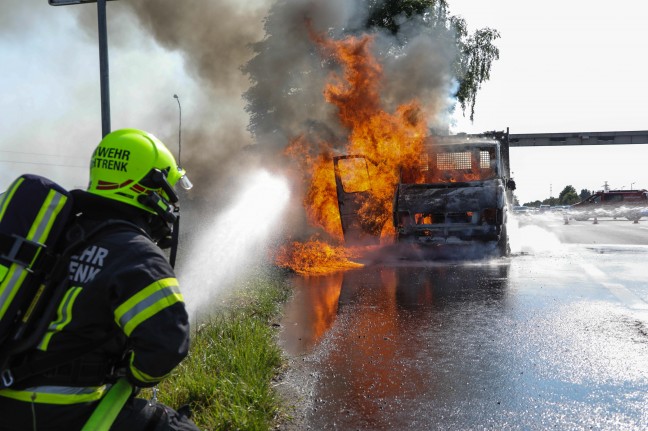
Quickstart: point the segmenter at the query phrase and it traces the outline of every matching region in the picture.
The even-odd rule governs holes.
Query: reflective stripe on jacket
[[[55,316],[33,355],[36,360],[47,359],[63,352],[77,350],[84,345],[95,346],[95,350],[76,360],[94,364],[103,361],[110,364],[126,367],[128,377],[135,386],[151,387],[169,374],[188,353],[189,343],[189,322],[176,277],[163,252],[143,233],[127,226],[113,229],[94,240],[84,249],[71,258],[69,264],[70,287],[60,303]],[[83,386],[100,385],[106,382],[105,376],[75,385],[73,371],[69,380],[58,369],[51,378],[31,378],[28,386]],[[97,341],[106,340],[106,344],[96,349]]]
[[[62,386],[44,386],[27,388],[23,390],[19,390],[7,389],[0,391],[0,396],[10,398],[18,401],[50,404],[63,405],[92,402],[101,399],[107,390],[107,385],[97,387],[91,387],[81,388]]]

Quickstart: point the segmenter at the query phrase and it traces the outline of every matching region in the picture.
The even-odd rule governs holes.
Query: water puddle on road
[[[419,409],[430,399],[438,396],[436,391],[475,373],[474,364],[479,360],[482,337],[495,338],[494,331],[503,330],[502,308],[506,308],[509,265],[507,258],[496,262],[469,264],[433,264],[418,266],[370,267],[327,276],[293,278],[294,296],[286,306],[282,324],[280,344],[292,361],[292,374],[286,377],[286,385],[292,385],[303,401],[302,412],[294,412],[295,416],[306,418],[310,429],[403,429],[412,425],[414,409]],[[451,399],[457,395],[446,394],[444,399]],[[297,430],[306,426],[298,421]],[[456,357],[462,357],[461,363],[456,362]],[[488,378],[499,373],[496,369]]]
[[[476,300],[500,301],[505,293],[509,266],[505,259],[498,262],[465,264],[431,264],[416,266],[382,267],[371,267],[328,275],[307,277],[295,276],[290,280],[293,286],[294,295],[283,311],[281,345],[289,355],[300,355],[311,351],[333,326],[339,314],[343,314],[343,309],[351,307],[363,316],[361,320],[370,327],[378,327],[398,317],[399,313],[411,313],[418,309],[429,311],[435,307],[443,306],[448,303]]]

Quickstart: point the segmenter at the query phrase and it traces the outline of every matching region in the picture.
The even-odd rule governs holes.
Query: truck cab
[[[398,241],[420,245],[469,244],[481,243],[491,245],[498,254],[506,256],[509,252],[508,238],[506,226],[509,208],[515,184],[510,177],[509,171],[507,134],[497,139],[481,135],[465,135],[430,139],[419,165],[402,173],[394,198],[393,219]]]

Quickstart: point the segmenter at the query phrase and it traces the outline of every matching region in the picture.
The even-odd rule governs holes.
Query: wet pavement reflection
[[[338,273],[326,276],[312,277],[303,278],[296,275],[292,280],[294,295],[284,314],[283,323],[284,327],[282,337],[283,347],[290,355],[300,355],[310,350],[332,326],[337,316],[338,302],[344,277],[344,273]]]
[[[345,334],[330,334],[335,346],[328,352],[326,369],[321,373],[319,401],[331,404],[341,403],[337,412],[346,412],[347,416],[341,423],[350,422],[365,429],[394,429],[392,423],[380,424],[380,411],[399,412],[408,401],[416,400],[440,387],[451,387],[453,383],[438,381],[453,377],[452,366],[457,350],[466,350],[461,344],[476,344],[474,357],[462,357],[461,362],[472,363],[479,360],[479,340],[471,335],[452,342],[443,339],[444,325],[454,326],[456,331],[485,335],[498,319],[498,310],[505,306],[508,266],[504,265],[453,266],[375,268],[313,278],[295,278],[295,300],[285,317],[284,348],[292,355],[304,354],[311,350],[338,318],[344,321],[339,327]],[[432,361],[439,367],[433,375],[425,364]],[[476,308],[487,308],[489,313],[477,312]],[[443,310],[451,310],[452,318]],[[473,326],[484,327],[475,332]],[[409,425],[412,418],[405,418]]]
[[[583,359],[572,353],[582,348],[560,332],[584,331],[600,316],[609,316],[616,311],[602,304],[584,305],[576,312],[563,306],[580,301],[578,292],[562,291],[561,305],[542,295],[553,288],[550,283],[532,288],[529,295],[518,292],[519,279],[530,276],[512,267],[509,259],[488,262],[455,264],[432,264],[416,266],[371,267],[321,277],[294,277],[295,296],[288,306],[282,324],[281,344],[287,355],[299,360],[310,381],[304,382],[301,394],[306,400],[302,428],[315,430],[541,429],[558,427],[564,429],[607,429],[613,423],[639,424],[648,418],[645,402],[648,398],[636,392],[647,389],[647,365],[638,365],[646,353],[645,344],[631,348],[632,359],[622,360],[602,347],[601,357],[620,361],[621,365],[635,367],[637,372],[629,378],[616,369],[605,370],[596,378],[578,373]],[[601,334],[577,339],[583,343],[600,343],[615,333],[622,340],[633,330],[631,322],[622,323],[607,317],[596,325]],[[628,351],[628,342],[618,341],[614,348]],[[622,406],[614,400],[618,395],[627,398]],[[568,359],[561,366],[561,355]]]

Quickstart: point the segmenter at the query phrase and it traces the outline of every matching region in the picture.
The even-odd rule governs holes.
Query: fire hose
[[[134,387],[128,382],[126,378],[120,378],[108,391],[90,417],[82,429],[82,431],[108,431],[119,413],[132,393]]]

